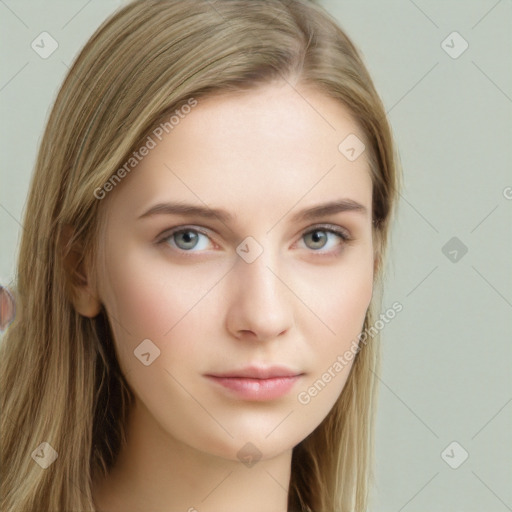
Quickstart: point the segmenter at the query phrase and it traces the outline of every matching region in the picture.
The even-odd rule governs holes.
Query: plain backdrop
[[[512,387],[511,383],[512,339],[512,63],[512,3],[508,0],[437,1],[413,0],[322,0],[328,10],[359,47],[385,105],[399,149],[404,175],[404,187],[393,232],[383,310],[398,300],[404,308],[382,331],[383,364],[379,377],[381,382],[376,444],[377,462],[372,512],[430,511],[497,512],[512,510]],[[72,60],[100,23],[124,2],[111,0],[51,0],[44,2],[0,0],[1,51],[0,104],[1,133],[0,216],[0,284],[9,285],[15,277],[15,260],[22,231],[21,221],[38,146],[51,105]],[[47,32],[59,43],[55,53],[43,59],[30,45],[43,32]]]

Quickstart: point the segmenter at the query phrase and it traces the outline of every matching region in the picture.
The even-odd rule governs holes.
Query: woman
[[[378,315],[385,252],[399,188],[392,137],[383,107],[356,48],[322,8],[305,0],[138,1],[125,6],[102,25],[82,50],[61,88],[44,134],[27,205],[15,293],[18,314],[1,345],[2,433],[2,511],[121,511],[333,511],[366,510],[372,466],[373,425],[378,361],[378,329],[372,327]]]

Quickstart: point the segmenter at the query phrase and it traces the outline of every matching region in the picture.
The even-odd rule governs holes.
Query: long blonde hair
[[[81,51],[62,85],[44,132],[27,202],[14,291],[18,314],[4,336],[0,349],[1,419],[1,508],[4,512],[95,511],[91,490],[95,475],[108,473],[125,438],[124,425],[134,397],[117,364],[110,327],[104,309],[94,320],[77,314],[70,299],[72,284],[81,278],[66,263],[67,253],[76,250],[93,263],[102,217],[95,191],[106,183],[159,122],[192,98],[199,99],[215,93],[248,90],[275,80],[297,77],[299,83],[315,86],[347,106],[365,134],[373,184],[373,234],[377,257],[376,286],[381,284],[391,220],[396,208],[400,180],[391,131],[379,96],[356,48],[324,9],[308,0],[139,0],[125,6],[104,22]],[[380,337],[376,335],[358,351],[343,392],[324,421],[293,450],[289,503],[290,511],[342,512],[366,510],[373,465],[373,432]],[[34,462],[33,451],[46,442],[58,453],[56,461],[45,469]],[[380,307],[380,295],[375,292],[362,329],[370,328]],[[66,226],[73,227],[73,237],[66,239]]]

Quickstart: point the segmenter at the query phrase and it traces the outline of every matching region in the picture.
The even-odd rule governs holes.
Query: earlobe
[[[81,315],[89,318],[93,318],[99,314],[101,310],[101,302],[98,296],[97,291],[92,285],[92,277],[85,260],[85,255],[82,247],[72,240],[73,228],[69,225],[65,225],[62,230],[61,245],[66,281],[67,294],[75,310]]]

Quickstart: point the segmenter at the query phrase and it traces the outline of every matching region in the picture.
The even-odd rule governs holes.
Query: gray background
[[[372,512],[451,511],[512,511],[512,387],[511,383],[512,317],[512,69],[512,4],[510,0],[437,1],[429,0],[357,1],[323,0],[324,4],[361,50],[389,114],[401,157],[405,180],[391,246],[389,270],[383,310],[398,300],[405,308],[382,330],[383,360],[377,433],[376,484]],[[0,101],[1,130],[0,219],[0,282],[6,286],[13,280],[15,259],[22,228],[20,223],[39,141],[53,100],[74,56],[105,17],[124,2],[120,0],[49,1],[39,4],[26,1],[0,0],[1,54]],[[31,42],[45,30],[56,39],[60,47],[45,60],[31,48]],[[454,59],[466,40],[468,49]],[[463,450],[470,455],[461,465]],[[449,35],[456,30],[464,40]]]

